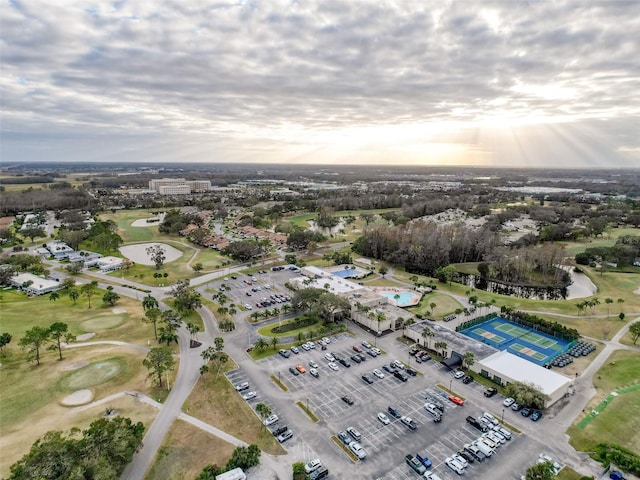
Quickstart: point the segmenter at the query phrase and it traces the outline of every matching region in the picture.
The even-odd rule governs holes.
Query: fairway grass
[[[231,456],[235,446],[200,429],[178,418],[172,425],[160,448],[150,469],[145,476],[145,480],[172,480],[195,479],[205,466],[214,464],[223,467]]]
[[[88,427],[90,423],[102,417],[106,407],[114,408],[118,415],[129,418],[135,422],[142,421],[147,431],[155,418],[157,409],[140,401],[132,396],[126,395],[112,400],[107,404],[100,405],[82,410],[70,408],[65,408],[56,404],[40,410],[23,422],[10,429],[6,429],[3,421],[2,435],[0,435],[0,450],[2,454],[2,461],[0,461],[0,478],[9,478],[9,467],[27,453],[34,442],[48,431],[55,430],[68,431],[73,427],[84,429]]]
[[[425,315],[427,311],[431,312],[430,318],[441,319],[445,316],[454,313],[456,309],[463,307],[456,299],[448,295],[439,293],[437,291],[423,296],[420,302],[417,306],[407,309],[412,313],[417,314],[419,313]],[[431,305],[432,303],[436,305],[432,312]]]
[[[183,410],[193,416],[230,434],[249,443],[257,444],[260,449],[268,453],[279,455],[286,453],[272,434],[263,424],[249,405],[233,387],[224,375],[224,371],[229,371],[238,367],[231,359],[221,370],[220,374],[216,380],[216,372],[212,371],[200,377],[189,397],[183,406]]]
[[[637,452],[640,446],[640,390],[622,394],[615,397],[610,404],[582,429],[577,428],[577,424],[593,409],[612,392],[622,387],[640,383],[640,353],[627,351],[616,351],[608,358],[606,362],[594,376],[593,381],[597,392],[587,406],[584,413],[576,418],[574,424],[566,431],[570,436],[570,443],[579,451],[590,451],[598,442],[613,443]]]

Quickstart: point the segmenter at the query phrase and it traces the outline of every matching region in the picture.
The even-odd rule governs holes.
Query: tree
[[[525,476],[526,480],[552,480],[556,478],[553,462],[546,461],[546,462],[537,463],[526,470]]]
[[[539,409],[545,408],[544,407],[549,398],[538,386],[532,383],[522,382],[517,382],[517,381],[508,384],[505,388],[505,396],[511,397],[515,399],[518,404]]]
[[[437,278],[442,282],[451,284],[453,279],[457,272],[457,269],[451,265],[446,265],[448,266],[443,266],[436,269],[434,273]]]
[[[384,279],[385,276],[387,272],[388,274],[388,267],[385,265],[381,265],[379,268],[379,272]]]
[[[194,310],[202,306],[201,294],[198,292],[190,285],[189,280],[178,280],[178,281],[171,290],[170,294],[174,299],[174,307],[180,312]]]
[[[216,477],[222,473],[224,473],[223,469],[217,465],[213,464],[214,465],[209,465],[203,468],[203,469],[200,473],[196,478],[196,480],[216,480]]]
[[[28,360],[35,359],[37,366],[40,366],[40,349],[45,342],[47,341],[49,332],[46,328],[35,326],[25,332],[25,336],[17,344],[28,352]]]
[[[279,337],[275,336],[271,338],[271,345],[274,351],[276,350],[279,344]]]
[[[46,237],[47,235],[44,229],[40,227],[29,227],[19,232],[25,237],[29,237],[31,241],[32,243],[36,237],[37,238]]]
[[[204,268],[202,263],[195,263],[192,268],[196,273],[200,272]]]
[[[58,431],[50,431],[34,443],[29,452],[11,467],[11,480],[26,480],[37,479],[41,480],[66,479],[118,479],[127,465],[141,445],[144,434],[144,425],[140,422],[134,424],[129,418],[119,416],[111,419],[103,418],[93,421],[88,428],[81,432],[77,429],[72,429],[68,434]]]
[[[640,321],[634,323],[629,326],[629,331],[631,334],[633,343],[635,346],[639,337],[640,339]]]
[[[1,334],[0,335],[0,354],[3,356],[7,355],[6,354],[6,349],[7,345],[11,342],[12,338],[12,337],[9,333],[5,332]]]
[[[142,306],[145,311],[155,308],[156,310],[159,306],[157,299],[149,294],[143,298],[142,302]]]
[[[156,270],[160,269],[164,263],[166,259],[166,253],[163,247],[159,244],[155,244],[145,248],[146,252],[150,259],[154,262]]]
[[[118,294],[114,291],[113,286],[109,286],[108,285],[107,290],[103,296],[103,303],[108,304],[111,306],[114,306],[116,302],[120,299],[120,295]]]
[[[427,338],[431,338],[435,336],[434,332],[428,327],[425,326],[422,331],[421,334],[421,336],[424,340],[425,338],[425,347],[426,345],[426,340]]]
[[[226,471],[236,468],[241,468],[245,470],[259,464],[261,452],[257,445],[252,444],[247,447],[242,447],[242,446],[235,448],[229,461],[226,466]]]
[[[71,300],[72,300],[74,305],[76,305],[78,299],[80,295],[80,294],[77,289],[73,288],[70,288],[68,292],[68,295]]]
[[[54,291],[50,293],[49,300],[54,302],[58,300],[60,298],[60,294],[59,293]]]
[[[160,344],[166,343],[168,347],[172,342],[178,343],[179,338],[175,330],[171,329],[166,326],[162,326],[159,330],[159,335],[157,339]]]
[[[610,310],[610,305],[614,303],[614,300],[611,298],[605,298],[605,302],[607,306],[607,317],[609,316]]]
[[[165,347],[155,347],[150,349],[146,357],[142,363],[149,371],[149,376],[155,376],[159,388],[163,388],[162,376],[165,372],[172,371],[175,365],[175,361],[170,350]]]
[[[625,317],[626,316],[624,312],[620,312],[620,315],[619,313],[618,318],[622,321],[624,321]]]
[[[97,281],[93,281],[89,283],[82,286],[81,289],[82,294],[87,297],[88,301],[88,307],[90,310],[91,306],[91,297],[95,295],[97,291],[98,285]]]
[[[463,362],[463,364],[468,368],[472,366],[475,362],[475,358],[473,352],[468,351],[464,353]]]
[[[148,323],[153,325],[154,333],[154,338],[158,341],[157,326],[157,322],[161,315],[161,311],[157,307],[153,307],[145,310],[145,315],[142,320],[143,322]]]
[[[49,347],[52,350],[57,350],[59,354],[59,360],[62,360],[61,345],[62,342],[69,343],[75,340],[77,338],[68,331],[68,324],[60,322],[55,322],[49,327],[48,334],[49,339],[54,343]]]
[[[268,346],[268,342],[262,337],[259,337],[257,341],[256,341],[254,345],[255,347],[258,351],[262,351]]]
[[[270,407],[263,403],[259,403],[255,406],[256,411],[263,421],[271,415],[272,411]],[[263,422],[263,426],[264,428],[264,424]]]

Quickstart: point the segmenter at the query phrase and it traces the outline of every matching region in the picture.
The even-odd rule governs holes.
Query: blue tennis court
[[[500,317],[495,317],[482,323],[460,331],[464,335],[492,346],[500,350],[505,350],[539,365],[549,362],[560,353],[566,350],[569,342],[531,329],[521,325],[517,325]]]

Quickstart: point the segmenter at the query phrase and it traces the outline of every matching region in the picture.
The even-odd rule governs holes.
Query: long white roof
[[[506,379],[523,382],[532,383],[538,386],[545,394],[550,395],[559,389],[572,381],[572,379],[548,369],[521,358],[506,351],[500,351],[477,362],[481,365],[486,367]]]

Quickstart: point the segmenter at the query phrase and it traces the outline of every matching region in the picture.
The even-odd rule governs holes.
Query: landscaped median
[[[286,392],[288,391],[288,389],[281,380],[274,375],[271,375],[270,377],[272,381],[278,385],[281,389],[282,390]]]
[[[358,457],[339,439],[334,435],[331,438],[333,442],[337,444],[344,452],[354,463],[359,461]]]
[[[305,412],[314,423],[318,423],[319,419],[302,401],[297,401],[296,404],[299,407]]]

